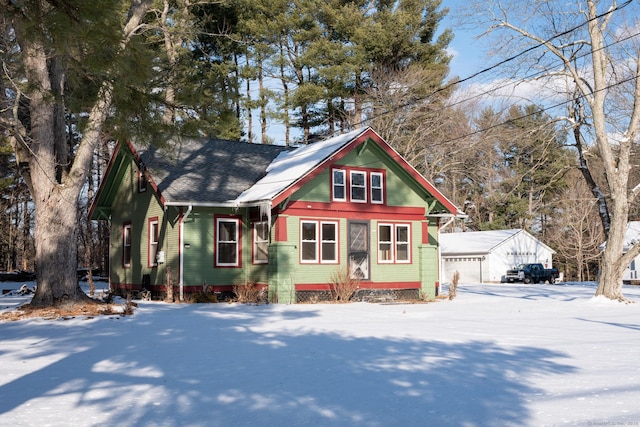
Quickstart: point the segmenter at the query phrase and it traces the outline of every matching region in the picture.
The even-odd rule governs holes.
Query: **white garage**
[[[512,229],[510,230],[472,231],[440,234],[440,253],[441,257],[440,274],[441,283],[450,283],[454,273],[458,271],[460,275],[460,283],[500,283],[507,270],[520,263],[542,263],[547,268],[552,268],[552,257],[555,251],[523,229]]]

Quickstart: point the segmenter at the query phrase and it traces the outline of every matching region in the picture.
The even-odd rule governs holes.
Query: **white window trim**
[[[216,255],[216,267],[238,267],[240,262],[239,246],[240,242],[240,220],[236,218],[216,218],[216,239],[215,243]],[[220,243],[235,243],[235,262],[229,263],[220,262],[219,257],[220,252],[219,247]],[[220,223],[224,223],[229,222],[235,223],[236,230],[235,237],[235,241],[221,241],[219,231]]]
[[[338,239],[339,227],[338,222],[332,221],[321,221],[319,225],[320,236],[319,241],[319,251],[320,263],[325,264],[337,264],[339,255],[338,252],[339,249],[338,244]],[[335,240],[324,240],[324,236],[322,232],[322,225],[333,225],[334,231]],[[324,255],[323,244],[332,243],[334,247],[334,251],[335,257],[332,259],[324,259]]]
[[[142,170],[138,169],[138,192],[141,193],[146,192],[148,184],[148,180],[147,180],[146,176]]]
[[[381,223],[376,224],[378,225],[377,234],[378,232],[377,241],[378,263],[383,264],[411,264],[411,224]],[[391,259],[387,260],[381,259],[381,255],[380,244],[382,243],[391,244]],[[391,227],[390,234],[391,241],[380,241],[380,228],[381,226]],[[407,244],[407,259],[398,260],[398,244]],[[397,237],[397,232],[398,228],[407,228],[407,241],[398,242]]]
[[[370,172],[369,176],[370,184],[370,199],[372,204],[384,204],[384,174],[380,172]],[[373,176],[380,176],[380,200],[374,200],[373,196],[373,192],[374,188],[379,188],[373,186]]]
[[[394,255],[396,263],[407,264],[411,263],[411,228],[410,224],[395,224],[394,229],[395,232],[393,236],[394,240],[395,240],[394,249],[395,254]],[[398,249],[398,244],[407,244],[407,260],[399,260],[397,255]],[[407,228],[407,242],[398,242],[397,237],[397,228]]]
[[[153,220],[149,220],[148,225],[148,248],[149,252],[148,257],[148,263],[150,267],[157,267],[158,265],[157,259],[158,247],[158,237],[152,231],[155,226],[159,235],[159,224],[157,219]],[[150,251],[152,247],[156,247],[154,251]],[[151,257],[151,252],[155,253],[153,257]]]
[[[259,238],[257,227],[260,225],[266,226],[267,222],[265,221],[253,222],[253,264],[268,264],[268,250],[269,244],[268,227],[267,230],[267,236],[266,240],[260,239]],[[258,243],[267,243],[267,259],[263,260],[257,258],[258,250]]]
[[[311,264],[318,263],[320,254],[318,249],[319,231],[319,225],[318,221],[308,220],[300,220],[300,262],[306,264]],[[315,233],[314,240],[303,240],[303,230],[304,224],[313,224],[315,227]],[[313,242],[315,247],[315,255],[314,259],[304,259],[303,256],[304,256],[303,243],[310,243]]]
[[[346,170],[342,169],[332,169],[331,175],[332,183],[332,197],[334,201],[347,201],[347,189]],[[343,191],[344,197],[338,199],[335,195],[335,187],[342,187]],[[343,180],[343,184],[336,184],[334,175],[336,172],[341,173]]]
[[[378,263],[383,264],[393,264],[395,261],[394,237],[395,233],[394,224],[390,223],[377,223],[377,247]],[[380,234],[380,227],[390,227],[390,241],[381,241]],[[380,246],[382,243],[390,245],[390,259],[382,259],[381,256],[382,252]]]
[[[123,225],[122,234],[123,243],[123,247],[122,264],[125,268],[131,267],[132,263],[132,226],[131,222]],[[126,259],[127,249],[125,248],[129,248],[128,251],[129,255],[128,260]]]
[[[349,192],[349,197],[351,202],[356,203],[367,203],[368,195],[368,175],[366,171],[352,170],[350,171]],[[364,185],[356,187],[354,188],[363,188],[364,199],[362,200],[357,199],[353,199],[353,188],[354,190],[353,178],[354,174],[364,175],[364,180],[363,178]]]
[[[300,220],[300,262],[306,264],[339,264],[339,223],[337,221]],[[303,252],[302,245],[304,242],[309,243],[313,242],[315,247],[315,257],[313,260],[309,259],[303,259]],[[315,224],[315,231],[316,231],[314,240],[303,240],[303,224]],[[322,226],[327,224],[334,226],[334,232],[335,240],[325,240],[322,231]],[[334,251],[335,257],[332,259],[324,259],[323,254],[324,256],[323,245],[323,244],[329,243],[334,246]]]

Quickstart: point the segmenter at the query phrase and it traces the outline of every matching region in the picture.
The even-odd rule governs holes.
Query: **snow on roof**
[[[629,221],[628,223],[626,232],[624,240],[624,250],[628,250],[632,246],[640,241],[640,221]]]
[[[353,131],[322,141],[303,146],[292,151],[280,153],[267,169],[267,175],[241,194],[235,201],[241,203],[260,201],[272,199],[299,179],[312,170],[335,152],[365,132],[369,128],[360,128]]]
[[[451,233],[442,233],[439,240],[442,254],[457,254],[461,253],[474,254],[488,253],[494,248],[510,238],[523,231],[522,229],[512,229],[508,230],[474,231]]]

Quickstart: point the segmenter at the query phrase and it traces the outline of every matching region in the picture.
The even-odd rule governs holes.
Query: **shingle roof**
[[[160,148],[151,147],[140,153],[140,157],[149,171],[153,181],[167,203],[219,203],[232,202],[242,193],[266,175],[267,168],[278,155],[289,150],[289,147],[203,138],[204,139],[184,139],[168,143],[166,147]]]
[[[239,202],[247,202],[271,199],[304,175],[308,173],[338,150],[365,132],[369,128],[360,128],[350,132],[298,148],[293,151],[281,153],[267,169],[267,175],[238,197]]]

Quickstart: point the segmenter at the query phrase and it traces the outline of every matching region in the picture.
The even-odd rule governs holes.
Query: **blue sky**
[[[469,4],[469,0],[443,0],[442,5],[443,8],[449,8],[449,14],[441,21],[439,29],[442,30],[448,28],[452,30],[455,36],[448,49],[455,55],[451,63],[451,76],[457,76],[461,78],[465,78],[489,66],[482,42],[474,39],[481,30],[469,30],[460,25],[459,18],[466,10]]]

